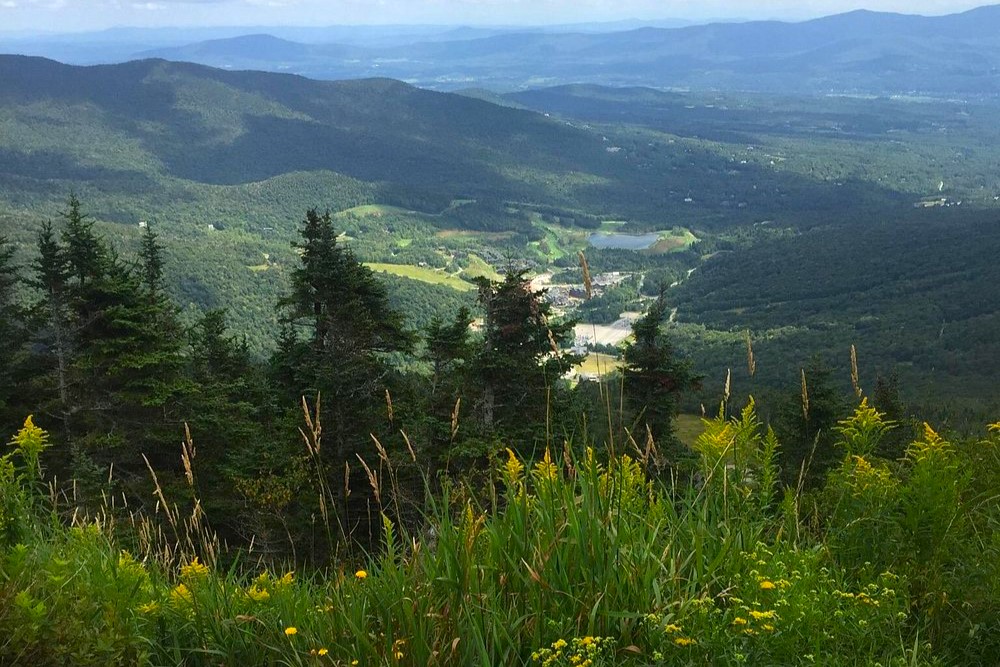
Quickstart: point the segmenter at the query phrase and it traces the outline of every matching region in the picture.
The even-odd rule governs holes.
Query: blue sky
[[[911,13],[942,14],[965,10],[983,3],[954,0],[871,0],[856,2],[841,0],[598,0],[0,0],[0,31],[19,30],[76,31],[118,26],[322,25],[419,23],[430,24],[533,24],[615,20],[631,18],[651,19],[666,18],[702,19],[724,17],[802,19],[860,8]]]

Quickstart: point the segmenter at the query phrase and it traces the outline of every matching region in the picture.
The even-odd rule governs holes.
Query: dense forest
[[[413,664],[855,664],[859,660],[902,665],[985,664],[997,653],[1000,507],[994,494],[1000,463],[999,423],[979,435],[952,438],[916,421],[900,402],[894,377],[879,378],[867,397],[852,364],[853,393],[841,393],[820,361],[801,371],[800,381],[769,405],[734,397],[728,378],[716,397],[718,417],[704,419],[696,437],[679,437],[678,403],[704,382],[676,352],[664,325],[670,308],[662,293],[634,324],[620,372],[597,382],[565,379],[582,358],[566,348],[573,322],[558,318],[519,268],[475,280],[479,327],[466,303],[414,330],[392,305],[385,284],[342,244],[333,216],[309,210],[301,222],[287,291],[273,304],[281,329],[267,360],[251,356],[246,340],[227,331],[225,310],[212,310],[187,327],[163,287],[163,247],[148,225],[136,254],[123,254],[98,233],[80,201],[71,196],[58,220],[40,229],[29,265],[18,265],[8,244],[0,242],[0,311],[3,427],[15,435],[0,462],[0,656],[6,664]],[[747,370],[755,372],[754,342],[747,340]]]
[[[289,287],[297,219],[308,206],[331,210],[342,244],[375,269],[411,329],[423,329],[435,316],[448,320],[459,305],[475,308],[475,278],[496,278],[511,263],[533,275],[550,272],[569,289],[582,289],[578,252],[584,251],[593,271],[631,273],[625,284],[561,312],[587,323],[610,324],[625,311],[642,311],[665,285],[676,336],[698,372],[715,380],[732,368],[741,387],[759,396],[783,391],[816,354],[832,368],[839,389],[850,390],[844,363],[852,343],[858,349],[864,386],[894,374],[906,402],[959,428],[974,428],[996,412],[990,388],[996,372],[991,325],[998,184],[995,145],[998,113],[989,101],[953,99],[786,98],[748,93],[670,93],[645,89],[568,86],[490,97],[506,105],[418,89],[386,80],[319,82],[285,75],[224,71],[157,60],[79,69],[36,58],[0,56],[0,226],[22,267],[33,262],[37,232],[60,211],[70,190],[86,201],[97,231],[126,255],[139,252],[145,223],[163,239],[163,289],[180,307],[179,322],[190,328],[208,311],[226,307],[228,328],[259,362],[273,353],[282,326],[274,304]],[[664,243],[643,251],[592,247],[589,234],[682,234],[683,245]],[[759,347],[760,373],[739,378],[747,329]],[[781,280],[767,267],[779,260],[796,280]],[[683,403],[689,412],[714,399],[700,394]],[[192,153],[192,140],[207,148]]]
[[[0,438],[0,542],[0,665],[525,665],[562,666],[760,664],[990,665],[1000,653],[1000,411],[998,161],[1000,111],[990,99],[831,96],[801,97],[574,85],[509,93],[441,94],[387,79],[334,82],[154,60],[81,68],[36,58],[0,56]]]

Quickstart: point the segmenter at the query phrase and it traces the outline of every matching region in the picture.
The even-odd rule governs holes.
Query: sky
[[[630,19],[654,19],[677,18],[695,20],[719,18],[772,18],[799,20],[861,8],[905,13],[944,14],[965,10],[990,1],[966,2],[958,0],[727,0],[526,0],[0,0],[0,31],[39,31],[72,32],[119,26],[159,27],[262,25],[316,26],[363,24],[488,24],[553,24]]]

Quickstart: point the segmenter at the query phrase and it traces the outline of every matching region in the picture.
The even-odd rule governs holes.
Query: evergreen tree
[[[0,236],[0,427],[11,433],[20,416],[11,413],[12,400],[17,396],[20,377],[17,371],[25,337],[25,314],[18,302],[16,293],[18,281],[17,269],[13,261],[14,251],[5,237]]]
[[[468,359],[471,351],[469,339],[470,327],[473,320],[469,308],[462,306],[452,322],[446,324],[438,315],[433,318],[426,331],[426,357],[432,366],[432,394],[436,394],[439,386],[444,383],[448,374],[454,371]]]
[[[369,433],[376,430],[376,415],[383,403],[389,372],[385,354],[409,351],[413,337],[403,329],[403,317],[389,306],[386,290],[373,273],[338,243],[329,213],[322,215],[310,209],[300,231],[301,241],[294,245],[300,253],[300,265],[292,272],[290,294],[279,303],[285,311],[282,337],[271,365],[284,385],[285,399],[297,411],[300,397],[321,395],[326,442],[333,444],[334,460],[340,474],[344,462],[353,459],[353,453],[369,446]]]
[[[812,486],[820,482],[826,473],[841,458],[842,452],[835,451],[836,434],[833,430],[839,420],[845,418],[848,413],[847,404],[832,382],[832,371],[819,357],[814,357],[804,369],[805,383],[797,390],[789,392],[779,406],[774,426],[780,444],[779,460],[783,482],[791,487],[796,485],[803,470],[805,474],[803,481],[806,486]]]
[[[142,236],[140,253],[143,279],[146,289],[153,293],[159,292],[162,288],[163,263],[162,254],[162,249],[158,242],[158,238],[151,226],[147,225]]]
[[[73,353],[73,326],[70,319],[69,265],[64,252],[50,223],[46,222],[42,226],[37,239],[38,256],[33,263],[33,277],[29,282],[42,296],[33,308],[31,320],[32,352],[30,365],[34,371],[30,384],[31,390],[37,397],[38,408],[43,415],[60,421],[63,436],[59,441],[63,447],[68,447],[71,440],[70,365]]]
[[[100,450],[110,463],[111,447],[127,444],[165,458],[164,446],[174,447],[181,432],[181,417],[171,412],[172,401],[179,388],[183,340],[174,307],[158,285],[146,286],[143,276],[150,264],[159,262],[159,247],[153,242],[145,248],[143,271],[122,261],[93,231],[93,223],[82,211],[79,201],[71,196],[61,240],[57,241],[50,225],[42,226],[34,283],[43,296],[36,307],[35,347],[43,372],[40,383],[49,390],[48,412],[62,421],[67,443],[73,443],[78,454]],[[143,466],[137,452],[119,462],[122,468]]]
[[[81,202],[71,193],[66,211],[59,213],[65,223],[62,239],[64,246],[64,254],[71,276],[75,278],[77,286],[81,288],[102,276],[106,267],[107,247],[102,243],[93,230],[93,220],[82,212]]]
[[[478,409],[480,421],[487,435],[500,436],[509,442],[532,441],[544,430],[545,421],[553,406],[554,393],[565,374],[582,360],[581,356],[563,350],[561,346],[572,340],[574,321],[551,321],[550,305],[543,300],[545,290],[533,290],[525,272],[508,268],[502,281],[479,280],[479,302],[486,314],[482,345],[473,363],[473,375],[478,385]]]
[[[197,481],[200,496],[206,504],[210,516],[237,517],[244,509],[236,502],[239,495],[234,486],[235,478],[254,475],[260,467],[258,449],[271,443],[271,434],[268,410],[271,402],[267,383],[261,371],[253,363],[245,339],[227,334],[225,312],[220,309],[206,312],[188,334],[189,348],[185,375],[189,381],[181,400],[179,412],[183,415],[198,446]]]
[[[425,426],[424,441],[430,444],[431,451],[437,459],[450,456],[450,447],[453,443],[455,434],[452,428],[452,418],[457,402],[461,397],[465,383],[468,364],[473,352],[470,340],[472,318],[469,308],[462,306],[451,322],[447,324],[441,317],[433,317],[425,332],[425,347],[423,358],[430,363],[432,371],[429,392],[426,386],[427,380],[420,382],[420,387],[413,392],[419,413],[417,417]]]
[[[661,291],[660,296],[647,312],[633,324],[634,341],[627,343],[624,350],[624,396],[633,418],[632,430],[637,438],[644,438],[647,427],[661,448],[666,444],[668,449],[676,449],[677,442],[674,433],[674,421],[678,408],[678,397],[685,391],[696,388],[701,379],[691,372],[689,364],[677,359],[668,337],[663,331],[662,326],[667,314],[667,307]]]

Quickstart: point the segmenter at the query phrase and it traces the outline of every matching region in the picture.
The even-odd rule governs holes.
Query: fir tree
[[[170,408],[180,382],[182,338],[174,306],[158,287],[146,285],[141,271],[121,260],[93,230],[93,223],[82,211],[79,201],[71,196],[60,243],[50,225],[44,225],[39,238],[34,284],[43,295],[36,307],[35,348],[45,370],[40,380],[50,390],[49,412],[63,422],[66,442],[75,444],[78,452],[97,449],[109,454],[108,447],[129,444],[153,452],[177,441],[182,421]],[[145,261],[159,262],[159,248],[151,243]],[[142,463],[135,455],[124,463]]]
[[[385,354],[409,351],[413,337],[403,329],[403,317],[389,306],[386,290],[373,273],[338,243],[329,213],[322,215],[310,209],[300,231],[301,241],[295,245],[300,254],[300,265],[292,272],[290,294],[279,303],[284,310],[282,339],[271,365],[284,385],[285,399],[297,412],[300,397],[322,395],[325,440],[334,446],[333,464],[340,467],[370,442],[369,433],[375,430],[376,412],[383,403],[389,372]]]
[[[10,431],[20,415],[10,414],[12,399],[17,396],[20,377],[17,371],[25,338],[25,314],[17,299],[16,293],[18,284],[17,269],[13,261],[14,251],[5,237],[0,236],[0,426]]]
[[[676,358],[670,339],[663,331],[662,326],[667,314],[667,307],[662,294],[646,313],[633,324],[634,340],[626,344],[623,355],[624,365],[624,395],[633,417],[632,432],[644,438],[647,427],[661,447],[665,444],[670,448],[675,448],[674,421],[678,408],[678,398],[685,391],[695,388],[701,379],[691,372],[690,365]]]
[[[462,306],[452,322],[446,324],[439,316],[435,316],[426,329],[426,357],[432,366],[432,394],[436,393],[439,387],[444,381],[447,374],[454,371],[468,359],[471,351],[469,337],[472,318],[470,310]]]
[[[33,308],[31,321],[32,357],[30,364],[35,371],[31,379],[31,390],[38,398],[38,407],[42,413],[59,421],[62,428],[62,444],[66,447],[71,439],[70,367],[73,351],[73,328],[70,318],[69,265],[50,222],[42,224],[37,240],[38,255],[32,265],[33,277],[29,282],[42,296]]]
[[[158,237],[151,226],[147,225],[142,236],[140,253],[143,279],[146,289],[153,293],[159,292],[162,288],[163,263],[162,254],[162,249],[158,242]]]
[[[508,268],[503,280],[498,282],[479,279],[479,302],[486,314],[482,346],[474,361],[473,374],[478,384],[480,421],[488,434],[501,434],[505,439],[531,441],[539,434],[552,407],[553,393],[567,372],[583,358],[561,348],[572,339],[574,322],[552,320],[549,304],[544,301],[544,290],[534,290],[524,272]]]

